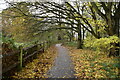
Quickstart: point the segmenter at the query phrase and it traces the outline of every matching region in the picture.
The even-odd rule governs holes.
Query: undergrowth
[[[88,50],[76,49],[69,48],[70,50],[70,54],[73,61],[75,67],[74,67],[76,72],[75,76],[81,78],[120,78],[119,72],[120,66],[120,62],[119,64],[120,58],[120,57],[108,57],[105,53],[93,51],[92,50]]]

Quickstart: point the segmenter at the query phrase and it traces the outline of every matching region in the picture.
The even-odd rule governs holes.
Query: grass
[[[73,41],[69,42],[65,42],[62,44],[68,46],[73,47],[77,47],[77,42],[76,41]]]

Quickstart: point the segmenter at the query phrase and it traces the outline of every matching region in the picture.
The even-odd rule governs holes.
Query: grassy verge
[[[51,46],[53,47],[51,47],[46,51],[43,53],[38,55],[38,58],[33,60],[33,61],[29,63],[20,71],[16,73],[15,74],[15,75],[11,77],[19,79],[22,78],[47,78],[46,74],[48,70],[52,67],[54,60],[54,59],[56,55],[56,51],[55,47]]]
[[[119,72],[118,68],[120,68],[120,63],[119,65],[120,57],[119,58],[117,57],[118,58],[112,57],[107,57],[107,55],[106,54],[101,52],[97,52],[90,50],[74,49],[76,48],[69,47],[70,53],[70,55],[74,64],[75,67],[74,68],[76,72],[75,76],[79,78],[79,77],[82,78],[120,78],[119,74],[118,76]]]
[[[77,47],[77,42],[75,41],[71,41],[73,42],[64,42],[63,45],[73,47]]]

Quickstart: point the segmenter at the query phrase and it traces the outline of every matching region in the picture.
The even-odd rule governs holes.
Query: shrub
[[[17,49],[17,48],[13,39],[8,37],[2,37],[2,52],[5,53],[12,52]]]
[[[87,38],[84,42],[84,46],[87,47],[98,50],[99,51],[103,51],[107,52],[108,51],[112,48],[116,46],[111,45],[112,43],[116,43],[115,44],[119,42],[120,42],[120,39],[116,36],[111,36],[107,38],[102,38],[98,39],[94,38]],[[117,46],[117,48],[118,48],[118,47]]]

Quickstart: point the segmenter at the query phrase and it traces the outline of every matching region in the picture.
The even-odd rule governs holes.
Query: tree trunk
[[[83,39],[84,41],[85,33],[85,29],[83,27]]]
[[[120,25],[119,21],[119,17],[115,17],[114,20],[115,23],[114,23],[112,31],[113,33],[111,34],[114,34],[109,36],[117,35],[117,37],[120,37],[119,34],[119,23]],[[110,51],[109,56],[118,56],[120,52],[120,49],[117,47],[120,47],[120,44],[119,46],[120,43],[112,43],[112,44],[114,47],[115,48],[111,48]]]
[[[120,39],[119,30],[120,25],[119,27],[120,23],[120,19],[118,18],[115,19],[115,24],[116,30],[115,32],[117,33],[115,33]],[[120,53],[120,49],[118,48],[116,48],[116,54],[115,54],[117,57]],[[116,47],[120,47],[120,43],[118,43],[117,42]]]
[[[82,49],[82,38],[81,29],[81,25],[79,23],[81,22],[78,22],[78,44],[77,48],[80,49]]]
[[[70,35],[69,39],[70,43],[72,41],[72,37]]]
[[[74,35],[73,25],[71,25],[72,28],[71,33],[72,39],[71,37],[72,40],[70,41],[73,41]]]

